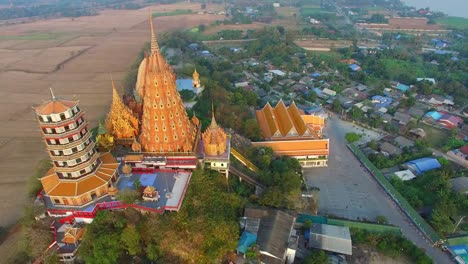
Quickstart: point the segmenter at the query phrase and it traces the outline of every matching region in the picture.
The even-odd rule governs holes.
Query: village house
[[[447,152],[447,155],[451,157],[460,165],[466,168],[467,166],[468,168],[468,145],[467,145],[457,149],[451,150]]]

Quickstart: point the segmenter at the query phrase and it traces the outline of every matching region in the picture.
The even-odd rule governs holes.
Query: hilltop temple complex
[[[329,151],[329,139],[323,138],[322,132],[325,125],[325,118],[318,116],[306,115],[298,109],[294,101],[288,108],[281,99],[274,108],[268,103],[261,109],[256,111],[256,115],[258,123],[265,141],[251,143],[255,146],[260,146],[271,147],[276,155],[281,155],[290,156],[298,159],[302,167],[326,167]]]
[[[91,222],[98,210],[107,209],[134,207],[138,209],[162,213],[167,210],[175,211],[179,210],[193,170],[199,165],[219,171],[227,177],[229,168],[230,138],[216,122],[213,109],[211,124],[202,135],[201,130],[201,123],[195,115],[189,119],[176,85],[176,75],[160,52],[151,18],[151,49],[140,64],[132,99],[125,103],[119,94],[112,79],[112,102],[104,123],[100,123],[96,135],[97,146],[103,153],[98,152],[77,101],[57,99],[51,89],[52,99],[35,108],[36,116],[53,165],[41,180],[43,188],[42,193],[49,215],[63,217],[60,222]],[[120,190],[129,189],[141,192],[141,201],[138,205],[121,203],[118,199]],[[198,73],[195,69],[191,85],[195,88],[202,87]],[[116,157],[106,151],[115,149]]]

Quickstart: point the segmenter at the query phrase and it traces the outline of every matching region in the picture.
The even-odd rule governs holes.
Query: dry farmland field
[[[119,85],[127,71],[145,42],[149,41],[150,35],[148,17],[150,11],[148,7],[140,10],[104,10],[97,16],[73,18],[62,18],[36,21],[31,23],[0,26],[0,116],[0,157],[0,226],[10,226],[20,218],[26,199],[25,185],[28,178],[33,175],[34,169],[39,160],[47,158],[45,150],[33,112],[32,107],[49,98],[49,87],[53,87],[56,96],[70,99],[75,98],[79,100],[82,109],[86,112],[85,116],[92,126],[96,125],[98,120],[104,117],[111,100],[110,72]],[[195,14],[161,17],[154,18],[157,33],[184,28],[191,28],[201,24],[209,24],[217,20],[223,19],[223,16],[210,14],[196,14],[200,9],[200,4],[183,3],[175,5],[156,5],[151,7],[151,12],[164,12],[180,9],[191,9]]]

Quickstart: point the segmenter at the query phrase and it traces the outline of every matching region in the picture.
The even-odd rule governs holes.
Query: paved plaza
[[[376,216],[381,215],[385,216],[390,224],[400,227],[404,236],[408,238],[419,247],[423,248],[429,256],[433,259],[435,263],[450,263],[449,257],[440,250],[432,247],[432,245],[410,221],[410,220],[390,198],[373,177],[366,170],[347,147],[344,135],[352,129],[357,129],[351,124],[340,120],[336,117],[333,117],[328,120],[326,129],[323,133],[330,138],[330,153],[328,167],[324,168],[315,168],[304,170],[304,176],[309,187],[316,187],[320,188],[319,197],[319,215],[327,215],[357,220],[365,219],[374,221]],[[365,140],[379,137],[378,133],[368,132]]]

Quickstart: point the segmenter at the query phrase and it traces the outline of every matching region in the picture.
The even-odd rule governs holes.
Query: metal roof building
[[[433,158],[421,158],[405,163],[405,164],[408,168],[417,174],[421,174],[428,171],[435,169],[437,169],[441,167],[441,165],[437,159]]]
[[[340,253],[341,254],[352,255],[352,244],[350,232],[349,227],[345,227],[329,225],[325,224],[314,224],[310,230],[308,248],[316,248],[332,252]],[[307,233],[306,236],[307,239]]]

